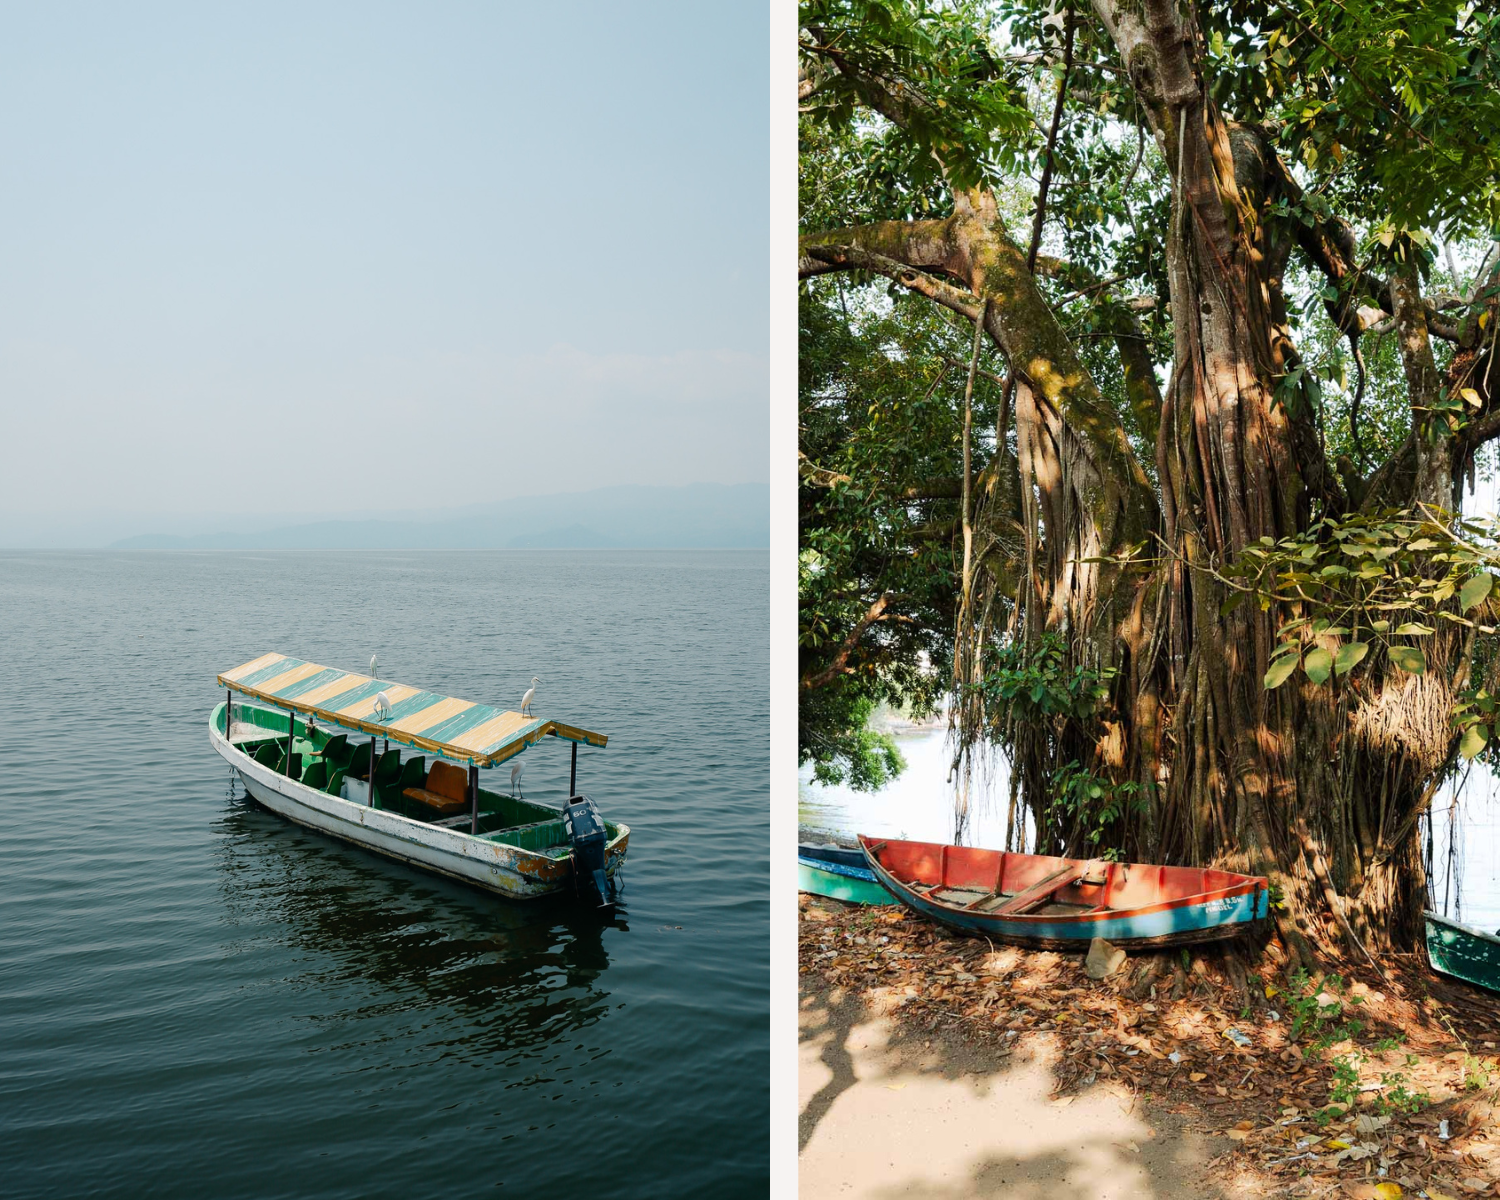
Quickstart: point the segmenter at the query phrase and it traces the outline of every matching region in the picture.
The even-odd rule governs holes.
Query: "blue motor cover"
[[[583,795],[572,797],[562,812],[572,849],[575,887],[582,896],[585,885],[591,884],[601,907],[610,907],[614,904],[612,888],[605,870],[605,851],[607,836],[605,825],[592,799]]]

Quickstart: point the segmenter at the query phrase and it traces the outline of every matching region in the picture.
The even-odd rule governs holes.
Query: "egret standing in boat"
[[[524,769],[524,764],[518,761],[512,768],[510,774],[511,794],[514,798],[517,794],[520,779]],[[520,797],[524,799],[523,793]]]
[[[531,681],[532,685],[523,696],[520,707],[520,714],[526,716],[530,716],[529,707],[534,697],[537,685],[542,681],[536,677],[532,677]]]

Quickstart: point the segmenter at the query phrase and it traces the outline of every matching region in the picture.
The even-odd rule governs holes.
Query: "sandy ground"
[[[996,1196],[1025,1200],[1066,1196],[1084,1200],[1227,1200],[1245,1194],[1210,1174],[1209,1160],[1230,1144],[1192,1131],[1170,1112],[1144,1112],[1138,1100],[1119,1084],[1100,1084],[1072,1098],[1051,1098],[1056,1047],[1050,1034],[1022,1034],[1013,1050],[1003,1052],[950,1039],[940,1042],[908,1033],[837,989],[803,992],[799,1017],[799,1193],[804,1200],[826,1197],[910,1197],[933,1200]]]

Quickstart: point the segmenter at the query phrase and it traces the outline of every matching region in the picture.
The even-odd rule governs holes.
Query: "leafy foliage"
[[[1099,845],[1125,817],[1146,811],[1147,801],[1139,784],[1133,781],[1117,782],[1088,770],[1074,760],[1062,766],[1053,776],[1052,808],[1054,816],[1064,818],[1067,824],[1080,832],[1084,850],[1108,859],[1121,858],[1118,846],[1109,846],[1099,853]]]
[[[870,690],[847,686],[820,690],[803,699],[801,727],[805,748],[802,761],[813,761],[813,779],[822,784],[846,784],[855,791],[877,791],[905,769],[906,763],[893,738],[888,734],[870,728],[870,720],[878,705]]]
[[[1479,540],[1495,533],[1486,522],[1452,520],[1437,512],[1389,510],[1373,514],[1315,520],[1300,536],[1250,546],[1219,575],[1236,588],[1225,607],[1251,600],[1265,610],[1276,604],[1295,614],[1278,627],[1278,644],[1263,682],[1268,689],[1281,687],[1299,666],[1314,685],[1339,679],[1362,667],[1376,650],[1402,671],[1420,675],[1429,666],[1422,645],[1440,622],[1493,636],[1497,628],[1475,618],[1486,613],[1494,578],[1487,570],[1494,556]]]
[[[996,652],[993,666],[982,685],[991,702],[992,711],[1004,712],[1025,721],[1054,716],[1088,717],[1108,698],[1108,682],[1117,673],[1114,667],[1093,668],[1069,664],[1066,645],[1060,634],[1047,631],[1033,646],[1010,640]]]
[[[1336,198],[1342,211],[1359,221],[1394,230],[1444,227],[1452,234],[1482,232],[1500,225],[1500,146],[1489,132],[1500,125],[1500,13],[1460,0],[1287,0],[1273,4],[1239,3],[1201,7],[1218,101],[1241,119],[1273,122],[1285,157],[1302,165],[1320,193]]]
[[[984,6],[972,2],[955,4],[893,3],[886,0],[806,0],[800,14],[804,59],[812,62],[820,85],[813,98],[821,120],[832,128],[848,128],[869,117],[861,112],[873,107],[869,90],[854,80],[874,80],[903,111],[902,129],[890,138],[904,176],[918,188],[940,177],[939,162],[953,184],[965,188],[996,177],[1017,164],[1017,152],[1034,134],[1017,72],[998,61],[992,49]]]
[[[954,501],[949,490],[931,481],[953,479],[961,465],[954,412],[962,405],[963,376],[947,364],[968,353],[963,331],[916,302],[879,303],[864,295],[854,298],[854,308],[835,283],[805,290],[801,302],[800,446],[804,464],[799,496],[799,665],[803,680],[819,679],[843,659],[834,676],[802,692],[798,753],[826,779],[844,776],[856,787],[874,788],[901,769],[900,759],[864,735],[866,719],[881,702],[918,716],[932,712],[946,686],[955,585],[952,548]],[[860,624],[884,597],[885,609],[863,631]],[[981,398],[980,414],[991,412],[993,401]]]

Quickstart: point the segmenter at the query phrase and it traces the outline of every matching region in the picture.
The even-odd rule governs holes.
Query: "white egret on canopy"
[[[532,702],[536,689],[536,685],[542,682],[538,677],[532,677],[531,681],[532,687],[527,690],[524,695],[521,702],[520,711],[522,715],[530,716],[529,707]]]

